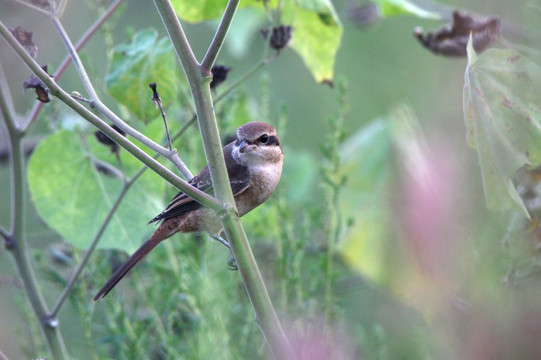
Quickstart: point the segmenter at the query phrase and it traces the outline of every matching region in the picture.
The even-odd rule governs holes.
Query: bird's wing
[[[171,201],[167,208],[150,221],[149,223],[153,223],[162,220],[182,215],[190,211],[193,211],[203,206],[181,191],[171,200]],[[211,195],[213,195],[213,189],[208,164],[202,171],[191,180],[190,179],[189,184],[202,191]],[[245,191],[249,186],[250,183],[248,178],[243,171],[238,172],[229,173],[231,187],[234,197]]]

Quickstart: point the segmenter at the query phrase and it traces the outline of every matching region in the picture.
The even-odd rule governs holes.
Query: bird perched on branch
[[[238,128],[236,139],[223,148],[223,152],[231,187],[239,216],[242,216],[266,201],[273,193],[281,175],[283,160],[283,152],[275,129],[270,125],[264,122],[250,122]],[[118,269],[96,295],[93,300],[104,298],[125,275],[154,248],[162,241],[179,232],[187,233],[205,231],[212,235],[219,234],[222,226],[214,211],[200,204],[181,191],[172,200],[165,210],[149,222],[162,222],[146,242]],[[205,192],[212,194],[212,184],[208,165],[188,183]]]

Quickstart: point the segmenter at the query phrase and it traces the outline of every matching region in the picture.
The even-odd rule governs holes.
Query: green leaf
[[[541,70],[535,63],[513,50],[489,49],[474,60],[471,50],[465,76],[465,84],[463,96],[464,115],[468,134],[469,144],[477,150],[481,169],[487,204],[489,208],[498,209],[518,208],[525,211],[524,206],[515,189],[512,180],[517,170],[525,166],[537,166],[541,161],[541,106],[539,98],[541,91]]]
[[[299,54],[317,82],[332,81],[336,53],[340,45],[342,33],[342,27],[332,3],[327,0],[291,0],[285,2],[282,7],[281,20],[282,24],[291,25],[294,30],[291,48]],[[197,22],[221,17],[225,8],[226,1],[220,0],[206,0],[194,2],[182,0],[172,1],[177,16],[189,22]],[[264,11],[261,1],[250,0],[241,2],[239,9],[247,7],[256,7],[262,15]]]
[[[339,251],[349,265],[375,282],[383,283],[388,273],[387,265],[384,258],[388,244],[384,240],[389,238],[389,231],[392,227],[391,209],[384,200],[390,192],[390,176],[392,169],[390,136],[391,138],[391,128],[389,119],[381,118],[370,122],[349,138],[339,147],[342,160],[342,166],[338,175],[346,173],[349,180],[341,190],[339,201],[340,211],[344,214],[353,214],[353,224],[340,244]]]
[[[196,1],[178,0],[172,0],[171,3],[178,17],[188,22],[195,23],[207,20],[215,19],[221,17],[228,2],[224,0],[200,0]],[[242,1],[239,4],[238,9],[256,6],[262,8],[262,1],[252,0]]]
[[[383,17],[386,17],[398,15],[413,15],[421,18],[436,19],[441,19],[441,16],[439,14],[426,10],[422,8],[418,5],[408,0],[373,0],[378,6],[380,15]]]
[[[106,80],[106,87],[111,96],[126,107],[140,119],[145,120],[158,117],[159,112],[150,100],[152,92],[148,85],[153,82],[157,83],[157,89],[163,102],[164,106],[176,102],[180,97],[181,78],[178,72],[178,66],[171,42],[167,36],[158,40],[158,33],[153,29],[144,29],[135,33],[130,44],[120,44],[115,47],[109,71]]]
[[[335,57],[340,45],[342,33],[342,26],[333,6],[329,1],[323,0],[298,0],[288,6],[284,5],[282,17],[284,22],[293,26],[294,32],[291,47],[299,54],[314,77],[319,82],[332,81],[334,74],[334,69]]]
[[[64,130],[47,137],[35,150],[28,165],[28,177],[31,196],[38,212],[45,222],[63,236],[65,240],[77,247],[87,249],[121,190],[123,182],[117,177],[104,174],[96,169],[77,135],[72,132]],[[138,248],[141,242],[154,228],[146,225],[148,221],[163,209],[162,196],[164,182],[148,170],[131,187],[111,221],[98,246],[102,248],[115,248],[133,251]],[[136,159],[128,155],[122,161],[128,173],[133,173],[136,167],[140,167]],[[96,144],[93,135],[87,140],[93,148]]]

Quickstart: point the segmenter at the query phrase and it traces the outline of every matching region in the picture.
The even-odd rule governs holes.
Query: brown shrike
[[[262,122],[250,122],[238,128],[236,140],[226,145],[223,149],[224,157],[231,186],[239,216],[242,216],[266,201],[272,194],[281,176],[283,160],[283,152],[275,129],[269,124]],[[172,200],[165,210],[149,222],[162,222],[150,237],[112,276],[96,295],[93,300],[104,298],[125,275],[154,248],[162,241],[179,232],[198,232],[205,231],[212,235],[221,233],[222,226],[214,211],[200,204],[181,191]],[[189,181],[191,185],[207,193],[213,193],[209,168],[208,164],[202,171]]]

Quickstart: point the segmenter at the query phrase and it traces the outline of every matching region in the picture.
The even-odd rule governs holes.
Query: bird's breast
[[[239,214],[241,216],[252,210],[267,200],[273,193],[279,181],[281,175],[282,167],[275,164],[270,164],[268,165],[264,165],[252,167],[250,169],[250,185],[246,191],[236,197],[236,203]]]

